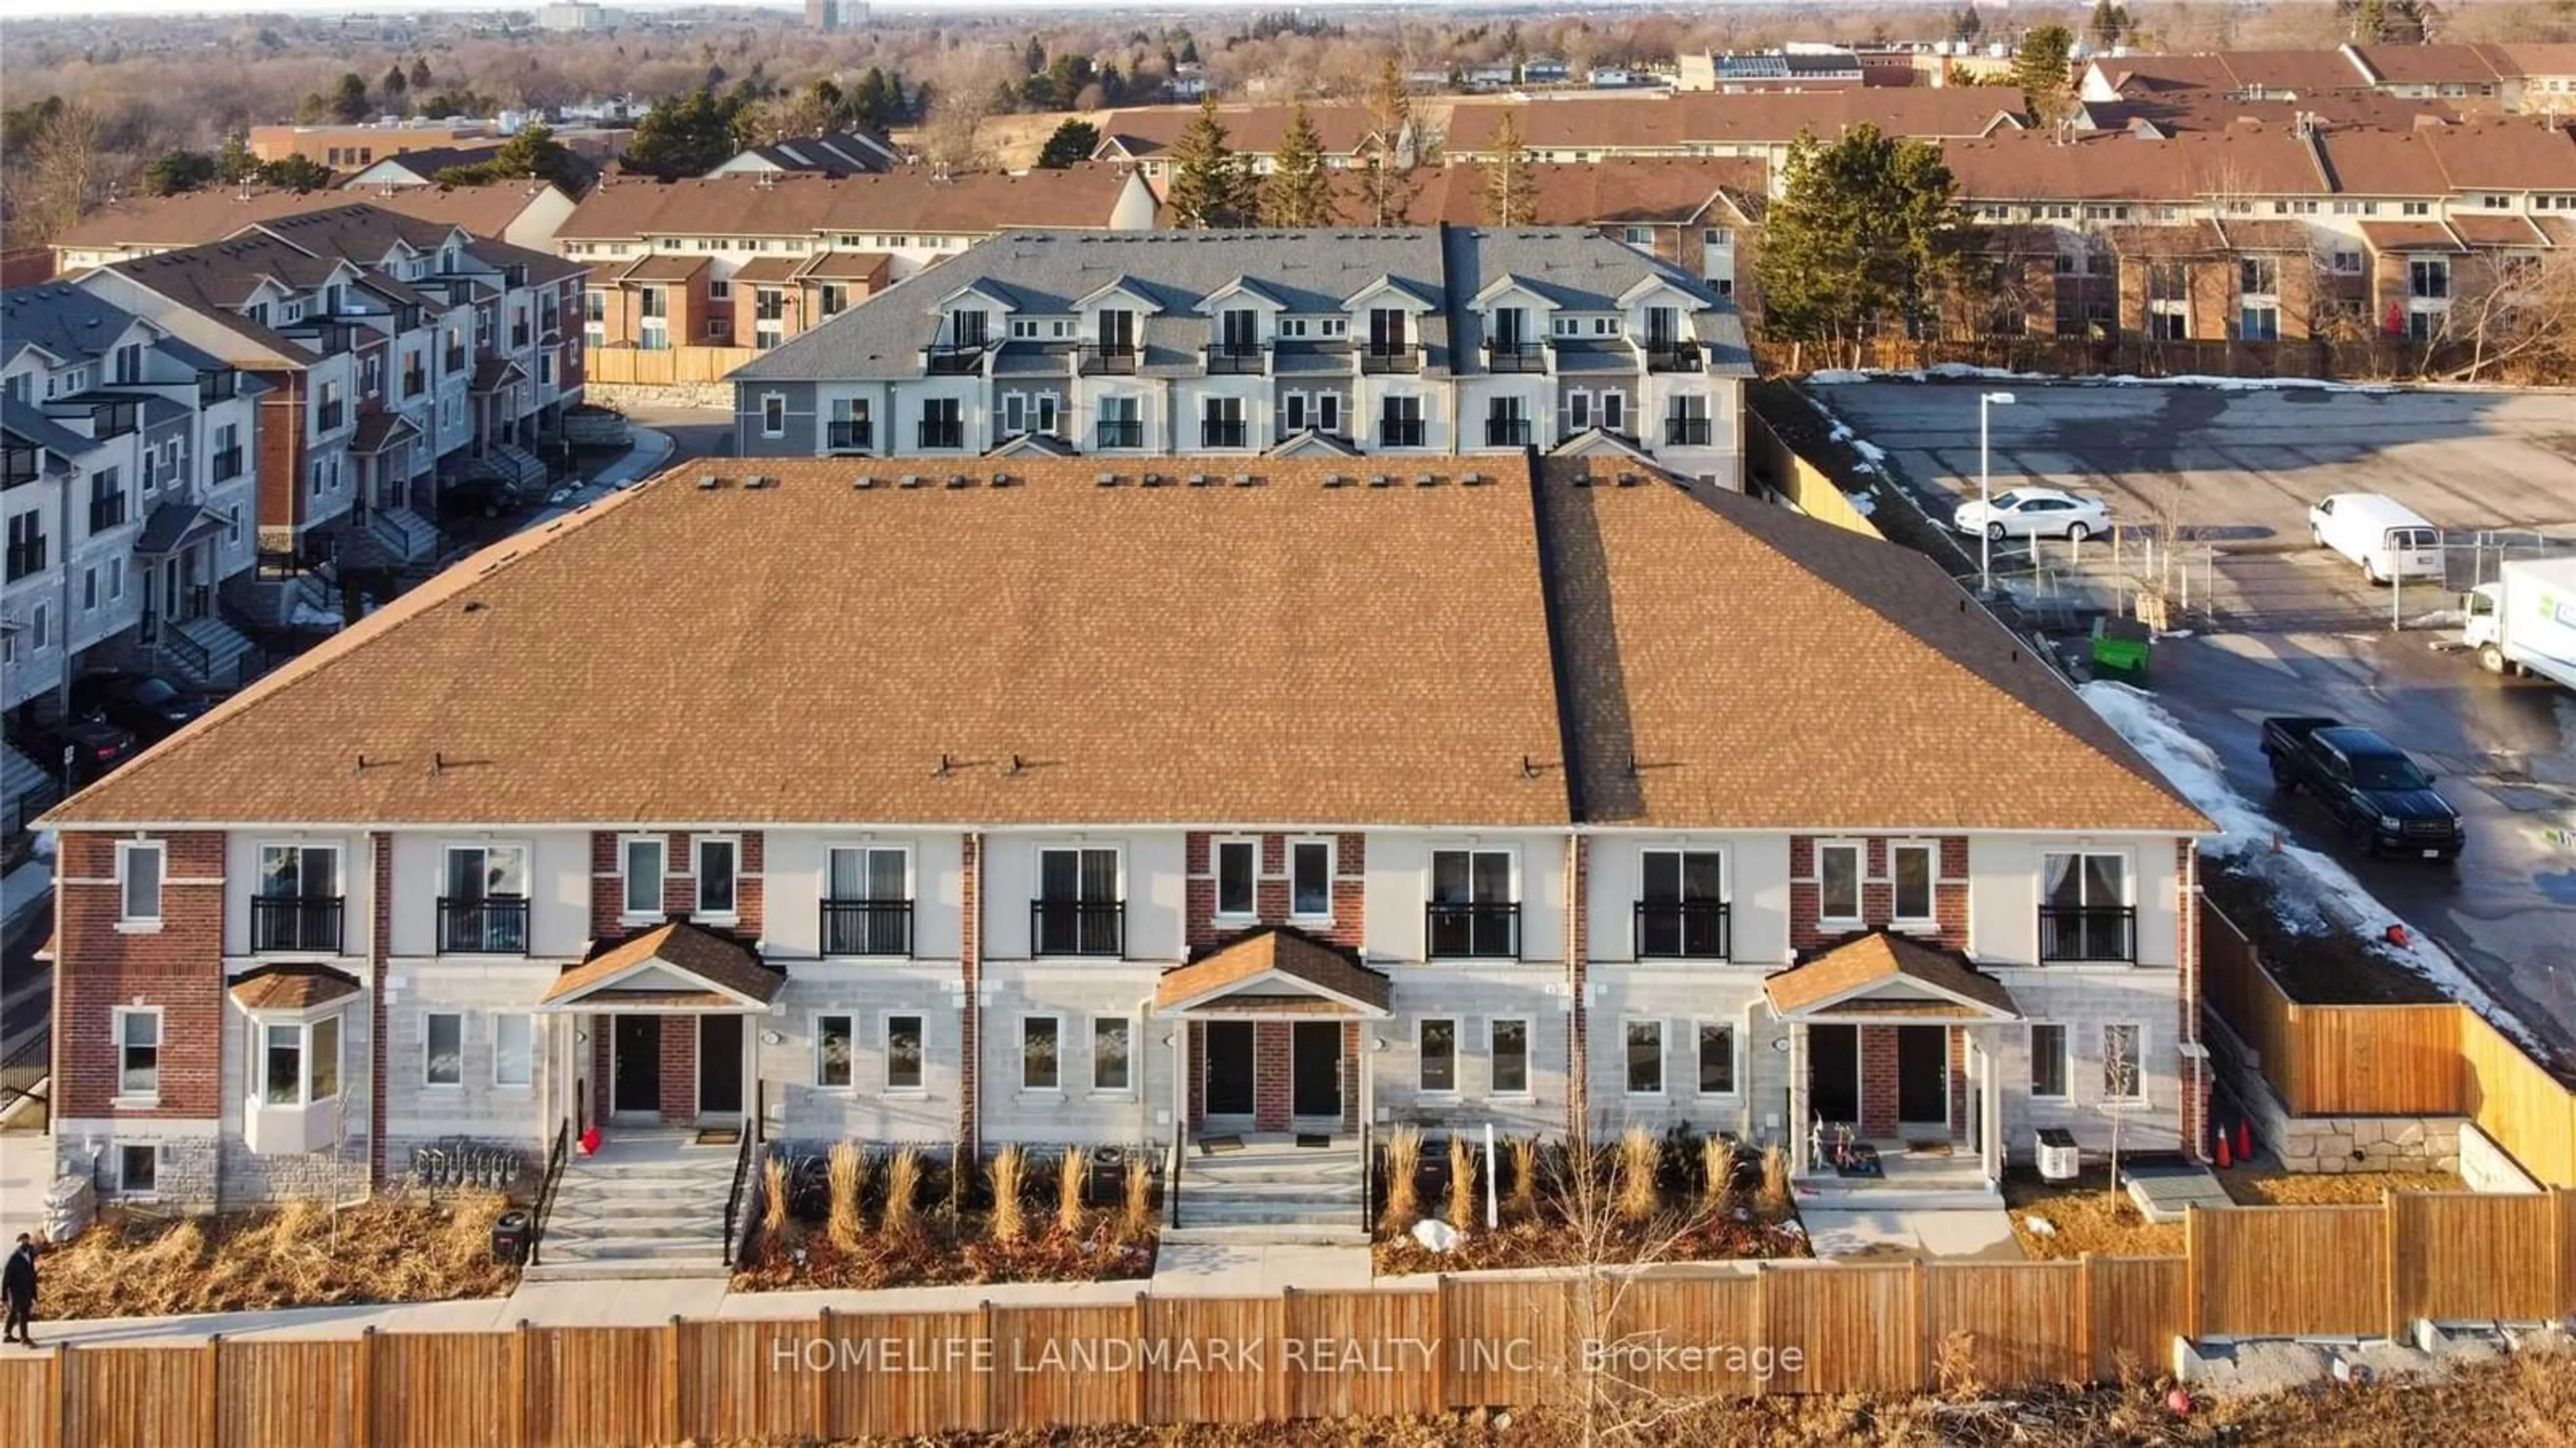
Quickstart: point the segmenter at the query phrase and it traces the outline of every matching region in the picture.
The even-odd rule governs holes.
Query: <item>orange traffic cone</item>
[[[2220,1168],[2227,1168],[2233,1165],[2228,1136],[2223,1127],[2217,1132],[2216,1155],[2216,1165]]]

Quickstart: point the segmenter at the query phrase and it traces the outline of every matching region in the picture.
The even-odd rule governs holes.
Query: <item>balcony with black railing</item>
[[[440,953],[469,954],[526,954],[529,949],[530,904],[525,896],[493,895],[467,898],[441,897],[438,902],[439,946]]]
[[[1405,420],[1382,420],[1379,429],[1379,445],[1388,448],[1418,448],[1425,445],[1426,425],[1421,419]]]
[[[1665,418],[1664,441],[1666,446],[1681,447],[1705,447],[1710,445],[1712,436],[1711,420],[1704,417],[1673,416]]]
[[[1634,952],[1639,959],[1725,960],[1731,957],[1731,906],[1725,902],[1709,900],[1641,900],[1635,905]]]
[[[872,426],[867,420],[830,420],[826,424],[826,448],[835,451],[865,450],[871,446]]]
[[[1536,373],[1546,371],[1546,354],[1543,345],[1538,343],[1488,340],[1485,344],[1485,354],[1488,370],[1494,373]]]
[[[932,375],[969,375],[981,372],[987,349],[983,344],[950,343],[935,345],[926,350],[926,370]]]
[[[1520,952],[1520,908],[1517,902],[1430,902],[1426,907],[1427,957],[1434,959],[1467,958],[1517,958]]]
[[[1052,899],[1038,899],[1031,902],[1031,953],[1042,956],[1123,956],[1124,902]]]
[[[89,532],[94,535],[124,524],[128,518],[128,500],[124,491],[120,489],[116,492],[92,497],[89,504]]]
[[[1267,372],[1268,348],[1255,344],[1220,344],[1212,344],[1204,350],[1204,368],[1208,375],[1258,375]]]
[[[1399,374],[1420,372],[1422,364],[1422,353],[1418,346],[1371,342],[1358,349],[1360,371],[1364,374]]]
[[[1238,449],[1247,446],[1247,424],[1240,419],[1232,420],[1203,419],[1200,426],[1200,440],[1202,448],[1215,449]]]
[[[251,941],[253,953],[290,952],[340,954],[343,940],[344,898],[339,896],[254,895],[251,900]]]
[[[1082,375],[1110,374],[1115,375],[1134,374],[1138,369],[1138,351],[1133,345],[1103,344],[1084,344],[1076,354],[1077,371]]]
[[[1488,418],[1485,424],[1485,442],[1488,447],[1524,447],[1530,443],[1532,435],[1531,421],[1524,418]]]
[[[210,481],[218,483],[228,481],[241,475],[244,467],[244,451],[239,445],[216,452],[210,461]]]
[[[1096,424],[1096,447],[1103,449],[1132,449],[1142,447],[1144,443],[1143,428],[1140,419],[1102,421]]]
[[[924,449],[957,449],[964,447],[964,435],[962,421],[956,420],[937,421],[925,420],[918,423],[916,432],[917,446]]]
[[[2038,911],[2039,959],[2043,964],[2134,963],[2136,959],[2136,909],[2129,906],[2041,906]]]
[[[1647,370],[1651,373],[1699,372],[1702,368],[1701,351],[1694,342],[1673,340],[1669,341],[1649,341],[1644,348]]]
[[[5,576],[5,581],[14,582],[45,570],[48,560],[47,540],[41,537],[22,542],[11,541],[5,549]]]
[[[855,900],[825,899],[820,907],[822,953],[831,956],[863,956],[908,957],[912,952],[913,904],[907,900]]]

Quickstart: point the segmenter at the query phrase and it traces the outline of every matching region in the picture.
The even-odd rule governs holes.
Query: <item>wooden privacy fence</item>
[[[2323,1005],[2294,1002],[2270,973],[2249,941],[2206,897],[2201,904],[2204,991],[2208,1007],[2258,1056],[2260,1073],[2294,1115],[2462,1116],[2470,1118],[2541,1183],[2576,1187],[2576,1093],[2476,1013],[2454,1003]]]
[[[2416,1318],[2525,1319],[2576,1311],[2576,1192],[2534,1196],[2406,1195],[2377,1206],[2193,1211],[2184,1256],[2013,1263],[1777,1264],[1650,1278],[1439,1278],[1426,1290],[1296,1292],[1266,1298],[1136,1298],[1121,1304],[669,1323],[659,1327],[571,1327],[78,1350],[0,1361],[0,1448],[587,1448],[1059,1428],[1104,1423],[1188,1424],[1393,1415],[1578,1401],[1591,1390],[1657,1398],[1920,1391],[1951,1362],[1990,1387],[2079,1382],[2163,1369],[2177,1337],[2386,1334]]]
[[[757,349],[747,348],[686,345],[660,349],[614,347],[585,349],[585,377],[586,383],[620,385],[666,385],[715,383],[759,355]]]
[[[1838,487],[1833,479],[1786,444],[1764,418],[1748,410],[1745,418],[1750,474],[1782,495],[1802,512],[1850,531],[1878,539],[1884,536]]]

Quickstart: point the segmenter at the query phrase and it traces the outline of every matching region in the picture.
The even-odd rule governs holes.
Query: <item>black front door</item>
[[[1856,1124],[1859,1119],[1859,1071],[1857,1028],[1849,1025],[1818,1025],[1809,1027],[1807,1041],[1810,1078],[1810,1106],[1815,1116],[1826,1122]]]
[[[701,1116],[738,1114],[743,1110],[742,1079],[743,1017],[732,1015],[707,1015],[699,1019],[698,1064],[698,1111]]]
[[[1904,1123],[1947,1123],[1949,1118],[1947,1061],[1948,1053],[1948,1028],[1936,1026],[1904,1026],[1898,1028],[1898,1120]]]
[[[1254,1110],[1254,1026],[1248,1021],[1209,1021],[1204,1026],[1204,1082],[1203,1109],[1205,1116],[1250,1116]]]
[[[661,1025],[659,1017],[640,1015],[613,1016],[613,1110],[620,1112],[659,1112],[659,1052]]]
[[[1343,1027],[1338,1021],[1301,1021],[1294,1024],[1292,1114],[1302,1117],[1339,1117],[1342,1113],[1340,1080],[1342,1059]]]

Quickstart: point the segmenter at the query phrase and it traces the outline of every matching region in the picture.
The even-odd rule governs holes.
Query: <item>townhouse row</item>
[[[2196,1151],[2206,1118],[2191,841],[2210,827],[2058,679],[1920,557],[1643,463],[1479,454],[1379,488],[1315,461],[1185,459],[1224,485],[1159,488],[1097,460],[1030,459],[905,487],[906,460],[683,468],[453,571],[62,806],[56,1033],[61,1169],[185,1207],[392,1183],[420,1145],[459,1135],[536,1157],[564,1132],[748,1123],[775,1142],[1171,1146],[1202,1135],[1694,1127],[1789,1145],[1802,1172],[1831,1139],[1949,1141],[1988,1189],[2041,1128]]]

